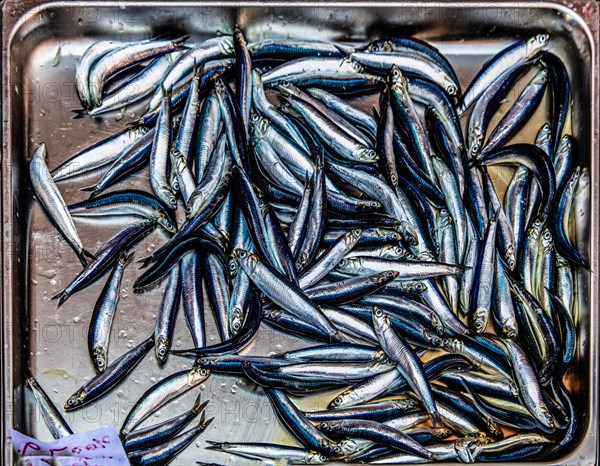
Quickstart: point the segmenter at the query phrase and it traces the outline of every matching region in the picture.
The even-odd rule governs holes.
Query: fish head
[[[550,413],[545,405],[536,406],[534,416],[535,414],[536,419],[540,421],[542,425],[543,425],[547,428],[552,430],[556,429],[556,421],[551,413]]]
[[[371,200],[359,200],[357,203],[357,207],[359,211],[364,212],[373,211],[378,209],[381,208],[381,204],[377,201]]]
[[[541,236],[542,248],[543,248],[545,252],[549,252],[553,250],[554,248],[554,243],[553,239],[552,234],[549,228],[545,227],[543,231]]]
[[[379,157],[375,150],[362,146],[360,146],[355,152],[354,154],[357,159],[358,160],[366,162],[370,162],[377,161]]]
[[[358,257],[349,257],[341,260],[335,268],[341,272],[348,273],[353,273],[357,272],[361,269],[360,260]]]
[[[517,337],[518,335],[518,325],[516,319],[513,317],[511,317],[505,321],[502,326],[502,331],[503,335],[507,338],[513,339]]]
[[[391,242],[396,243],[401,241],[402,239],[402,235],[399,233],[395,231],[391,231],[393,232],[389,232],[386,239]]]
[[[482,148],[483,142],[484,134],[482,130],[479,125],[475,125],[469,130],[468,141],[468,150],[470,158],[476,158],[479,154]]]
[[[155,352],[156,358],[159,363],[163,363],[166,359],[171,345],[170,339],[165,335],[157,335],[155,342]]]
[[[350,58],[343,58],[340,63],[339,72],[348,74],[353,73],[361,73],[364,71],[364,67],[356,61]]]
[[[82,388],[81,388],[67,400],[64,406],[65,411],[70,411],[75,409],[82,405],[85,399],[87,392]]]
[[[385,271],[376,275],[371,279],[375,283],[381,284],[385,284],[390,282],[394,280],[399,276],[399,272],[389,270],[391,271]]]
[[[444,89],[448,95],[453,96],[457,95],[459,90],[457,85],[453,80],[446,78],[444,78],[442,83]]]
[[[353,392],[348,390],[335,397],[329,404],[329,408],[337,408],[345,406],[349,406],[352,405],[354,401],[358,402],[359,401]]]
[[[103,372],[106,368],[107,364],[107,350],[106,346],[102,345],[98,345],[93,348],[90,356],[93,361],[95,366],[99,372]]]
[[[516,263],[517,259],[516,254],[516,250],[514,246],[514,244],[510,244],[507,248],[507,249],[504,256],[504,260],[506,264],[509,268],[510,270],[514,270]]]
[[[535,55],[546,47],[550,39],[550,35],[545,33],[541,33],[543,34],[538,34],[532,37],[527,41],[526,45],[526,49],[525,56],[529,59],[534,57]]]
[[[329,458],[326,456],[315,451],[310,451],[308,452],[307,452],[305,460],[307,465],[308,464],[325,464],[329,462]]]
[[[288,81],[286,80],[280,80],[277,85],[277,89],[281,92],[281,94],[287,97],[292,96],[299,96],[303,93],[300,89]]]
[[[251,127],[252,135],[256,137],[263,136],[269,128],[270,124],[269,120],[263,117],[259,114],[255,112],[251,112],[250,117],[250,123]]]
[[[549,76],[549,72],[547,68],[543,68],[537,73],[531,81],[531,84],[535,86],[540,86],[545,85],[547,81]]]
[[[404,398],[406,399],[401,399],[393,400],[393,404],[399,409],[406,410],[417,408],[420,404],[415,400],[411,398]]]
[[[545,122],[537,133],[535,143],[539,147],[543,147],[547,145],[547,144],[551,142],[552,135],[551,130],[551,125],[547,122]]]
[[[201,189],[195,189],[191,194],[188,200],[185,210],[186,218],[191,218],[195,216],[201,209],[206,202],[206,197]]]
[[[342,426],[342,422],[333,420],[334,421],[326,421],[319,424],[318,427],[322,432],[332,433],[340,430]]]
[[[359,240],[362,235],[362,230],[360,229],[354,229],[346,234],[344,239],[344,243],[347,248],[352,248]]]
[[[431,324],[434,331],[440,335],[443,334],[444,330],[444,326],[441,320],[438,315],[434,312],[433,311],[429,313],[430,321]]]
[[[230,259],[228,263],[228,267],[230,278],[232,278],[236,277],[239,271],[239,267],[238,262],[234,259]]]
[[[234,42],[232,37],[223,37],[221,40],[220,44],[221,52],[223,55],[230,55],[234,53]]]
[[[242,326],[244,315],[243,309],[238,306],[233,306],[229,312],[229,325],[232,335],[234,336],[238,334]]]
[[[480,439],[477,437],[472,437],[468,437],[462,438],[455,441],[454,445],[454,449],[457,455],[461,462],[468,463],[474,463],[477,457],[482,451],[482,445]]]
[[[436,334],[427,330],[421,329],[421,333],[424,339],[427,343],[428,344],[433,347],[443,347],[445,340]]]
[[[210,374],[210,369],[200,366],[191,369],[188,373],[188,385],[195,385],[201,382],[207,378]]]
[[[487,326],[489,318],[489,313],[490,315],[489,309],[485,308],[477,308],[473,313],[471,317],[472,326],[476,333],[482,333]]]
[[[389,72],[387,77],[387,81],[393,91],[398,93],[404,97],[408,97],[409,94],[408,89],[408,81],[402,72],[400,68],[396,65],[392,65]]]
[[[390,52],[394,51],[394,46],[391,40],[379,40],[373,42],[367,46],[366,51],[373,53]]]
[[[564,157],[565,155],[569,154],[572,150],[572,136],[567,134],[562,137],[562,138],[559,143],[557,150],[556,158]]]
[[[175,225],[172,224],[170,220],[163,215],[162,214],[157,216],[156,220],[159,225],[160,225],[167,231],[174,234],[177,231]]]
[[[320,443],[323,449],[333,452],[333,456],[337,457],[342,455],[342,449],[336,444],[330,440],[325,438],[320,441]]]
[[[350,439],[342,439],[338,444],[339,448],[340,447],[343,454],[345,456],[349,455],[355,452],[358,448],[358,444],[354,440]]]
[[[245,250],[241,249],[236,249],[233,253],[234,259],[241,265],[247,273],[252,274],[254,273],[258,264],[258,257],[251,253]]]

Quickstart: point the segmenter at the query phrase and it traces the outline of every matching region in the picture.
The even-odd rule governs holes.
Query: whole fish
[[[79,408],[103,396],[124,380],[127,375],[138,365],[146,354],[150,351],[154,344],[154,338],[151,336],[107,366],[104,371],[96,375],[87,382],[70,397],[66,402],[64,406],[65,411],[71,411]]]
[[[29,166],[29,171],[31,183],[34,191],[43,208],[52,222],[76,254],[84,267],[94,256],[84,248],[78,234],[68,209],[62,196],[55,184],[46,163],[47,152],[45,143],[41,143],[36,148]]]
[[[52,299],[58,299],[58,305],[59,307],[74,293],[88,286],[94,282],[108,270],[118,259],[122,252],[128,249],[145,236],[151,232],[155,225],[154,221],[145,220],[140,222],[129,225],[112,237],[98,250],[94,259],[90,261],[78,275],[72,280],[70,284],[61,291],[52,297]]]
[[[88,347],[90,356],[97,372],[102,373],[106,368],[108,364],[108,351],[111,329],[118,302],[120,298],[120,286],[125,267],[132,258],[133,253],[124,252],[119,258],[104,287],[96,303],[91,319],[88,335]]]
[[[120,432],[120,437],[125,438],[138,425],[151,414],[170,401],[178,397],[206,380],[210,376],[210,371],[204,368],[199,367],[189,370],[183,370],[170,375],[146,391],[135,404],[129,413],[122,426]]]
[[[135,44],[127,44],[121,47],[108,52],[97,60],[92,67],[89,74],[89,81],[88,86],[91,104],[95,107],[100,106],[102,102],[103,90],[108,79],[120,71],[142,61],[180,49],[189,36],[185,36],[180,38],[172,40],[159,40],[142,41]]]
[[[26,369],[26,382],[33,394],[44,422],[55,439],[59,439],[73,434],[72,430],[60,412],[53,403],[50,398],[37,381],[29,369]]]

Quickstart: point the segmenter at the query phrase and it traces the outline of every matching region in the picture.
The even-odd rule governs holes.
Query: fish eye
[[[456,94],[457,90],[456,86],[452,85],[454,84],[449,84],[446,89],[448,94],[452,95]]]
[[[321,427],[325,429],[326,429],[330,426],[329,425],[327,422],[323,422],[322,424],[321,422]]]
[[[383,316],[383,311],[381,309],[377,308],[375,312],[375,314],[378,318],[379,317]]]
[[[200,371],[200,375],[205,376],[207,374],[207,370],[203,368]]]
[[[361,234],[361,230],[355,229],[357,230],[353,230],[353,236],[355,237],[359,237]]]
[[[542,34],[538,35],[538,42],[543,45],[547,43],[549,39],[549,35],[547,34]]]

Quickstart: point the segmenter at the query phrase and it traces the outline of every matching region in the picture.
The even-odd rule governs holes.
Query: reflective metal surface
[[[413,3],[391,2],[280,3],[140,2],[42,2],[9,0],[2,5],[2,180],[3,206],[2,369],[4,418],[1,437],[10,433],[10,427],[47,440],[50,435],[23,389],[24,367],[29,364],[42,386],[59,406],[94,373],[86,350],[87,324],[104,280],[75,295],[59,310],[50,297],[64,287],[80,269],[80,264],[34,201],[28,179],[27,164],[36,143],[46,141],[51,169],[74,152],[113,133],[134,118],[137,108],[131,108],[118,122],[113,114],[104,118],[72,120],[70,110],[79,106],[74,87],[74,69],[78,57],[92,41],[104,38],[131,40],[167,33],[171,35],[190,34],[194,42],[241,25],[249,41],[272,37],[306,38],[352,42],[394,34],[412,34],[431,41],[452,61],[464,87],[486,59],[516,38],[547,30],[552,35],[556,53],[565,60],[572,79],[573,96],[572,131],[577,141],[577,160],[591,169],[592,189],[590,255],[594,275],[579,277],[578,320],[580,343],[576,364],[567,377],[585,422],[569,458],[557,459],[555,464],[595,464],[597,452],[598,342],[598,138],[598,35],[599,3],[576,0],[565,6],[559,3]],[[204,450],[205,440],[294,442],[280,427],[262,391],[236,378],[212,375],[201,388],[204,398],[212,400],[206,413],[216,418],[210,428],[172,464],[189,466],[198,460],[241,465],[242,459]],[[85,431],[108,424],[120,425],[137,398],[157,380],[188,365],[172,356],[162,370],[150,355],[120,387],[98,402],[67,417],[75,431]],[[161,293],[159,288],[134,296],[131,285],[139,272],[131,265],[126,270],[109,353],[111,361],[150,334]],[[267,354],[302,346],[301,341],[264,327],[248,353]],[[77,222],[84,245],[93,252],[120,226]],[[155,416],[155,422],[190,408],[197,393],[189,393]],[[90,184],[94,177],[61,184],[68,203],[86,198],[78,189]],[[177,323],[175,348],[192,346],[183,317]],[[161,243],[160,233],[154,233],[138,249],[138,259]],[[539,109],[525,134],[529,140],[543,121]],[[325,403],[317,398],[301,400],[305,408],[323,408]],[[147,185],[147,171],[134,176],[138,186]],[[4,452],[4,464],[13,464],[11,449]],[[218,338],[211,321],[209,342]],[[507,173],[497,171],[499,183]]]

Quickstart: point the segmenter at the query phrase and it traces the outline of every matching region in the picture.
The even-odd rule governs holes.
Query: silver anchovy
[[[154,412],[167,403],[195,387],[206,380],[211,373],[208,369],[199,367],[189,370],[185,370],[172,374],[156,384],[144,393],[136,403],[129,413],[122,426],[120,431],[121,437],[126,437],[133,429]]]
[[[75,253],[84,266],[93,255],[84,248],[65,202],[54,181],[47,166],[46,161],[47,152],[45,143],[41,143],[36,148],[29,166],[30,179],[35,193],[37,197],[50,219]]]
[[[88,345],[89,353],[95,368],[100,374],[104,371],[108,364],[108,349],[112,325],[118,302],[120,298],[120,286],[124,271],[127,264],[132,257],[133,253],[124,252],[119,258],[96,303],[91,319],[88,334]]]

